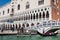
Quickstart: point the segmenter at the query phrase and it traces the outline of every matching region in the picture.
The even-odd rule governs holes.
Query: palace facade
[[[51,20],[56,21],[60,21],[60,0],[10,0],[12,1],[0,8],[0,21],[1,23],[5,23],[6,27],[11,25],[17,27],[15,28],[20,27],[28,27],[35,26],[42,23],[44,21],[50,21]]]

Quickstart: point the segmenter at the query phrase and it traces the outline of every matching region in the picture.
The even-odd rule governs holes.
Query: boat
[[[54,33],[42,34],[38,32],[37,32],[39,35],[44,36],[55,36],[59,33]]]

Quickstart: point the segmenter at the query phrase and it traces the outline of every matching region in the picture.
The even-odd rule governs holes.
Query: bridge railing
[[[60,27],[60,22],[43,22],[43,23],[38,25],[38,26],[43,27]]]

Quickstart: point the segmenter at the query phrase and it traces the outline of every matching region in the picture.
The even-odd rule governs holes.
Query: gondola
[[[49,34],[51,33],[47,34],[43,34],[38,32],[36,33],[42,36],[56,36],[58,33]]]

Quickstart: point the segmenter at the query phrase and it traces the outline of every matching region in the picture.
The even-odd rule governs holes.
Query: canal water
[[[0,36],[0,40],[60,40],[60,35],[56,36],[51,36],[43,37],[39,35],[35,35],[29,36],[21,36],[17,37],[16,35],[9,36],[11,35],[7,36],[9,35],[5,36]]]

